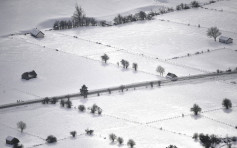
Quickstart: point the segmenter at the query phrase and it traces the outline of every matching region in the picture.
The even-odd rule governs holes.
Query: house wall
[[[44,36],[45,35],[41,32],[37,34],[39,35],[35,36],[38,38],[43,38]]]

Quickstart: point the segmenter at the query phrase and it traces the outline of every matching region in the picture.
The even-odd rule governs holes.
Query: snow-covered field
[[[103,88],[142,81],[160,79],[160,77],[142,72],[133,73],[135,72],[132,70],[124,70],[112,64],[104,64],[100,61],[91,60],[77,55],[70,54],[52,49],[33,44],[27,43],[19,39],[19,40],[9,38],[1,39],[0,62],[1,72],[0,74],[1,82],[0,86],[1,90],[0,92],[1,96],[1,104],[16,102],[16,100],[25,100],[42,97],[59,95],[78,92],[80,87],[84,84],[86,84],[90,90],[95,89]],[[20,79],[23,72],[35,70],[38,75],[38,78],[30,81],[24,81]],[[89,45],[87,49],[91,49]]]
[[[237,43],[237,21],[236,17],[237,11],[236,0],[223,0],[210,5],[206,5],[202,8],[179,11],[157,16],[152,21],[141,21],[110,27],[83,27],[74,29],[58,31],[49,31],[53,21],[62,18],[68,19],[72,16],[76,2],[82,6],[88,16],[100,19],[112,20],[115,15],[135,13],[141,10],[148,11],[153,10],[155,11],[162,7],[174,7],[181,3],[190,3],[190,0],[97,0],[72,0],[66,1],[60,0],[42,1],[36,0],[13,0],[0,2],[0,37],[0,64],[0,104],[12,103],[18,100],[27,100],[50,96],[56,96],[79,92],[80,87],[85,83],[90,90],[152,80],[164,79],[155,71],[157,66],[161,64],[165,69],[165,73],[170,72],[183,76],[200,74],[237,67]],[[112,144],[108,138],[109,133],[113,133],[124,138],[125,142],[121,147],[127,147],[126,143],[129,138],[134,139],[137,144],[134,148],[164,148],[172,144],[180,148],[201,148],[200,142],[192,140],[193,133],[215,134],[222,137],[231,136],[236,136],[237,116],[237,74],[220,77],[210,78],[199,80],[192,80],[159,87],[130,89],[124,93],[116,92],[99,96],[91,96],[85,100],[81,98],[72,98],[73,105],[72,109],[61,108],[59,104],[53,105],[34,104],[0,110],[0,148],[9,147],[5,142],[5,138],[9,135],[19,138],[26,148],[38,147],[43,148],[55,147],[60,148],[68,147],[73,148],[81,147],[86,148],[100,147],[107,148],[117,147],[118,143]],[[219,27],[223,35],[234,38],[234,43],[226,45],[216,42],[206,36],[206,30],[213,25]],[[46,34],[44,39],[36,39],[29,35],[15,35],[6,37],[2,35],[28,30],[37,26]],[[82,104],[89,108],[95,103],[104,110],[101,116],[93,115],[88,112],[83,113],[78,112],[77,106]],[[34,70],[38,73],[37,79],[26,81],[21,80],[21,73]],[[195,102],[203,109],[201,115],[196,117],[191,114],[190,109]],[[229,98],[232,102],[232,109],[228,111],[222,108],[221,102],[225,98]],[[51,134],[55,135],[59,141],[55,144],[45,144],[45,138]],[[131,64],[127,71],[116,65],[122,59],[128,60]],[[21,120],[27,123],[27,129],[21,134],[15,123]],[[107,65],[101,62],[101,57],[105,52],[110,58]],[[95,129],[94,136],[86,136],[84,130],[88,128]],[[138,63],[138,71],[134,72],[131,66],[133,62]],[[77,130],[77,137],[72,139],[69,133],[73,130]],[[197,52],[205,51],[203,54],[193,55]],[[198,0],[203,3],[210,0]],[[192,56],[186,56],[189,52]],[[210,52],[206,52],[209,48]]]
[[[235,51],[231,49],[221,48],[223,49],[213,50],[215,51],[205,52],[206,53],[196,55],[188,56],[181,58],[171,60],[171,61],[179,64],[183,64],[188,66],[214,72],[215,71],[218,69],[224,71],[230,69],[228,68],[232,69],[232,70],[237,68],[237,51]]]
[[[87,100],[74,98],[73,103],[73,109],[62,108],[59,104],[53,105],[44,105],[40,104],[32,105],[28,105],[21,107],[5,109],[0,111],[1,128],[4,129],[1,135],[1,147],[4,146],[4,138],[11,130],[10,134],[20,138],[27,148],[39,144],[41,148],[51,147],[52,145],[45,144],[44,139],[51,134],[55,135],[59,140],[55,147],[64,147],[66,143],[73,148],[82,145],[86,147],[102,147],[110,147],[114,145],[109,142],[108,135],[111,133],[121,136],[126,140],[130,138],[134,139],[137,143],[136,148],[151,147],[164,147],[170,144],[174,144],[179,147],[186,148],[190,147],[199,148],[201,147],[199,143],[195,141],[191,138],[194,132],[209,134],[216,134],[223,137],[227,136],[236,136],[236,132],[233,126],[236,126],[236,108],[237,102],[235,98],[237,95],[235,86],[214,80],[210,80],[184,84],[178,84],[171,86],[167,86],[151,88],[141,88],[134,91],[132,89],[123,93],[119,92],[115,92],[110,95],[108,94],[101,95],[100,97],[89,97]],[[101,116],[93,115],[88,112],[80,113],[77,108],[80,103],[88,107],[92,106],[95,103],[104,110]],[[195,117],[190,113],[190,108],[195,102],[205,111],[199,117]],[[228,98],[232,100],[233,108],[229,112],[222,109],[221,102],[223,98]],[[22,135],[16,128],[16,123],[21,120],[28,124],[25,131]],[[84,135],[84,131],[87,127],[95,130],[95,135],[91,137]],[[69,131],[77,130],[78,135],[76,139],[70,138]],[[184,113],[184,117],[181,116]]]

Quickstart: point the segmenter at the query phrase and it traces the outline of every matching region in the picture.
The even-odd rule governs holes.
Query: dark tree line
[[[131,14],[126,16],[121,16],[119,13],[114,19],[114,25],[124,24],[126,23],[138,21],[148,20],[152,20],[152,19],[154,16],[170,12],[172,12],[175,10],[172,8],[165,8],[167,9],[163,8],[165,9],[160,9],[160,11],[158,12],[154,12],[152,11],[147,13],[143,11],[141,11],[135,14]]]
[[[193,1],[189,4],[187,4],[181,3],[181,4],[176,6],[176,10],[184,10],[182,9],[186,10],[184,9],[190,9],[192,6],[192,8],[196,8],[200,7],[200,6],[199,2],[195,1]]]
[[[106,21],[97,21],[95,18],[91,17],[86,17],[86,15],[82,8],[80,6],[76,5],[74,13],[72,17],[72,19],[68,20],[64,20],[58,21],[58,20],[54,22],[53,29],[56,30],[68,29],[75,28],[83,26],[96,26],[98,25],[103,26],[107,25]]]

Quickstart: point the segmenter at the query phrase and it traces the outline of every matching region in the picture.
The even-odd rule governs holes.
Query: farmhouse
[[[232,43],[233,43],[233,39],[228,37],[222,36],[219,38],[219,42],[227,44]]]
[[[168,73],[166,76],[166,78],[172,79],[173,80],[177,80],[177,76],[176,75],[172,73]]]
[[[20,141],[18,139],[14,137],[8,136],[6,139],[6,144],[9,144],[14,145],[19,143]]]
[[[31,31],[31,35],[35,37],[36,38],[43,38],[44,37],[44,33],[39,30],[36,28]]]
[[[26,72],[22,74],[22,79],[28,80],[34,78],[38,77],[37,76],[37,74],[34,70],[30,72]]]

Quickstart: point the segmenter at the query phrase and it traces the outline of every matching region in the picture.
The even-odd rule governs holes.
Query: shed
[[[221,36],[220,35],[219,42],[227,44],[232,43],[233,43],[233,39],[229,37]]]
[[[22,75],[22,79],[28,80],[34,78],[38,77],[37,76],[37,74],[34,70],[32,71],[23,73]]]
[[[39,30],[36,28],[35,28],[31,31],[31,35],[35,37],[36,38],[43,38],[44,37],[44,33]]]
[[[20,142],[17,138],[10,136],[9,135],[6,139],[6,144],[9,144],[14,145],[19,143]]]
[[[171,73],[167,73],[166,78],[168,78],[172,80],[177,80],[177,76],[175,74]]]

